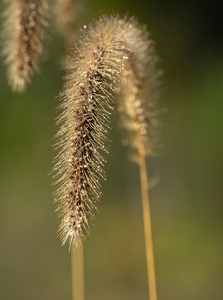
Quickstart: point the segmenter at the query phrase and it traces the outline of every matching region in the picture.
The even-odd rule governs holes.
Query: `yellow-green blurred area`
[[[140,23],[147,24],[152,37],[156,42],[157,51],[160,58],[160,66],[164,70],[161,105],[167,112],[163,116],[161,155],[147,160],[149,177],[158,176],[160,183],[150,190],[150,196],[158,296],[158,300],[221,300],[223,296],[223,238],[222,234],[223,222],[222,214],[223,208],[223,16],[223,0],[204,1],[152,0],[129,1],[125,0],[89,1],[79,1],[77,27],[82,27],[101,13],[118,12],[136,16]],[[52,168],[52,162],[56,153],[53,149],[53,137],[57,131],[55,124],[56,110],[59,101],[56,97],[62,88],[63,81],[62,60],[64,56],[64,43],[54,27],[51,31],[52,39],[46,44],[48,58],[42,66],[42,73],[34,77],[25,94],[13,94],[7,83],[2,57],[0,63],[0,263],[0,300],[67,300],[71,299],[71,278],[70,255],[67,245],[62,248],[56,232],[60,221],[54,212],[52,179],[48,174]],[[138,166],[128,159],[129,148],[122,146],[123,135],[118,126],[118,115],[115,111],[112,118],[112,128],[110,135],[112,142],[106,168],[107,181],[103,183],[100,209],[88,240],[84,242],[86,300],[148,300],[147,275]],[[1,11],[5,8],[5,1],[1,1]]]

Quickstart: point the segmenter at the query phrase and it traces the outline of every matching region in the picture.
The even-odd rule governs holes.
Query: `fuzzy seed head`
[[[115,94],[119,94],[120,102],[123,107],[123,123],[131,138],[131,143],[137,147],[137,134],[142,137],[146,147],[150,147],[150,138],[146,137],[150,130],[148,105],[146,98],[145,87],[153,88],[153,79],[149,77],[149,85],[147,80],[149,76],[148,71],[154,69],[154,62],[149,65],[150,60],[154,58],[153,42],[149,40],[144,28],[138,25],[135,19],[121,19],[117,16],[102,16],[94,25],[84,26],[80,40],[73,51],[66,59],[65,63],[67,70],[66,80],[63,91],[60,95],[61,103],[60,107],[62,111],[57,122],[62,126],[57,134],[58,140],[56,146],[60,151],[55,162],[55,166],[58,188],[55,194],[57,205],[62,221],[59,229],[63,245],[68,239],[70,244],[77,246],[90,230],[91,226],[94,221],[100,196],[100,181],[106,177],[103,169],[105,161],[105,155],[108,151],[108,140],[106,136],[109,128],[109,115],[114,108],[113,99]]]
[[[5,40],[5,45],[3,49],[3,54],[5,57],[5,63],[8,67],[8,71],[7,73],[9,82],[14,91],[23,92],[25,89],[28,82],[29,84],[34,73],[34,71],[39,72],[39,64],[43,51],[43,43],[45,28],[49,26],[46,18],[48,10],[48,6],[46,0],[12,0],[4,15],[5,20],[2,34]]]
[[[63,32],[64,36],[68,36],[71,38],[73,34],[75,21],[76,21],[76,12],[77,8],[76,1],[70,0],[57,0],[56,7],[55,12],[56,10],[56,16],[58,25],[58,29]]]

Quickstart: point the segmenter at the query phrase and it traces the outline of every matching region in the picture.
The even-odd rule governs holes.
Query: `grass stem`
[[[84,264],[83,243],[80,245],[74,251],[73,247],[71,251],[72,267],[72,299],[75,300],[84,300],[85,296],[84,295]]]
[[[139,164],[140,166],[141,191],[142,197],[143,218],[144,222],[145,243],[146,249],[147,264],[148,280],[150,300],[157,300],[156,282],[155,273],[154,259],[153,248],[152,232],[151,223],[151,218],[149,201],[148,184],[148,179],[146,165],[146,152],[143,143],[139,143],[138,150],[139,150],[140,158]]]

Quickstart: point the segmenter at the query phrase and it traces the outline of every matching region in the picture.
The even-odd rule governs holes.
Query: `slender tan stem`
[[[74,251],[73,247],[71,251],[72,261],[72,299],[75,300],[84,300],[84,261],[83,248],[83,244],[82,244]]]
[[[153,246],[152,234],[151,221],[150,207],[149,202],[148,183],[148,179],[146,165],[146,152],[143,143],[139,143],[139,147],[138,147],[140,158],[139,164],[140,166],[141,189],[142,198],[143,216],[144,222],[145,242],[146,248],[147,266],[148,278],[149,290],[150,300],[157,300],[156,284],[155,271],[154,261]]]

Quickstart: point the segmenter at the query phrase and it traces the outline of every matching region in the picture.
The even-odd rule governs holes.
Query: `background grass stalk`
[[[84,259],[83,242],[81,245],[74,250],[72,246],[72,248],[71,252],[72,268],[72,299],[75,300],[84,300],[85,296],[84,291]]]
[[[149,195],[148,191],[149,187],[148,184],[148,179],[146,165],[146,152],[144,144],[140,141],[138,145],[139,157],[140,174],[141,184],[142,204],[143,212],[144,228],[145,238],[146,252],[147,264],[148,280],[150,300],[157,300],[156,282],[155,273],[154,257],[153,250],[152,230],[151,225],[151,218],[149,200]]]

